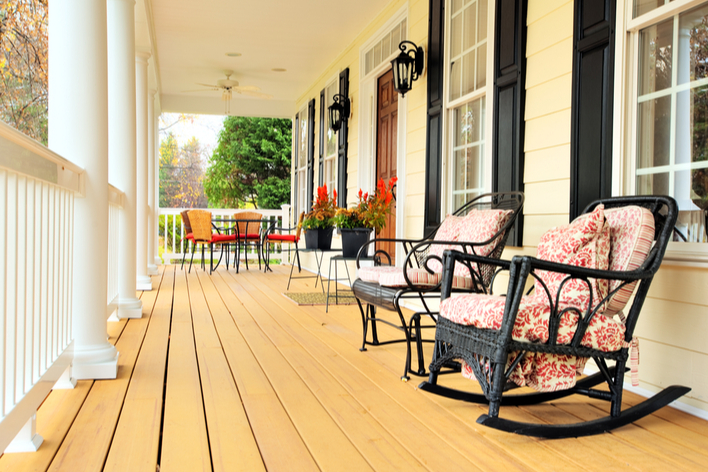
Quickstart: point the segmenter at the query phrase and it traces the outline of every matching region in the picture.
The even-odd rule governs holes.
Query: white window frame
[[[613,195],[636,195],[637,157],[637,116],[639,61],[639,32],[643,29],[702,5],[707,4],[706,0],[676,0],[655,9],[636,18],[632,18],[633,12],[633,0],[618,1],[615,53],[615,84],[613,154],[617,158],[613,160]],[[708,267],[708,243],[670,242],[664,260],[681,265]],[[683,169],[687,165],[681,164],[667,165],[667,170]],[[673,189],[674,182],[670,182],[670,188]]]
[[[450,100],[450,80],[448,67],[450,62],[451,46],[451,19],[452,13],[451,0],[446,0],[445,17],[445,55],[443,65],[445,72],[443,92],[444,96],[443,130],[442,134],[445,138],[442,145],[442,173],[443,177],[442,190],[444,196],[443,201],[441,218],[455,211],[453,190],[454,186],[454,121],[453,117],[455,108],[485,96],[484,153],[481,159],[482,193],[490,192],[492,187],[492,149],[494,116],[495,112],[493,105],[494,61],[496,45],[494,40],[495,28],[495,11],[496,1],[488,0],[487,5],[488,12],[487,25],[487,78],[485,87],[473,91],[454,100]]]
[[[338,141],[339,139],[338,132],[332,131],[329,120],[329,112],[328,108],[333,102],[333,96],[328,96],[328,89],[334,85],[335,87],[335,94],[340,94],[338,73],[334,78],[327,83],[324,88],[325,92],[324,97],[325,101],[324,108],[325,115],[323,119],[325,130],[321,131],[325,133],[323,138],[324,146],[322,153],[324,157],[323,164],[323,181],[327,186],[330,192],[334,187],[339,194],[338,182],[338,174],[337,169],[338,165]],[[334,133],[335,141],[335,148],[334,153],[327,155],[328,135],[330,131]],[[329,161],[331,163],[333,174],[333,182],[328,182],[326,178],[327,174],[326,170]]]
[[[308,107],[306,102],[298,113],[296,136],[297,150],[297,159],[295,163],[295,171],[298,183],[297,194],[295,197],[297,218],[302,211],[309,212],[311,206],[307,204],[307,142],[309,130],[307,129],[308,123]],[[299,165],[302,158],[303,148],[303,144],[301,141],[303,138],[301,130],[304,122],[305,130],[304,143],[304,166],[300,167]]]

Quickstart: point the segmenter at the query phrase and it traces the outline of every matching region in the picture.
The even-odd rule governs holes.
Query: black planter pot
[[[307,249],[316,249],[329,250],[331,246],[332,237],[334,226],[326,229],[309,229],[305,231],[305,240]]]
[[[351,229],[341,228],[342,240],[343,257],[347,257],[351,258],[356,257],[360,249],[365,243],[369,241],[372,228],[355,228]]]

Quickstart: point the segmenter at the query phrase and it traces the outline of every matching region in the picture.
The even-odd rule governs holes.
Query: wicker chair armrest
[[[613,280],[630,281],[645,279],[654,275],[653,271],[647,269],[642,266],[632,271],[617,271],[594,269],[559,263],[542,260],[531,256],[514,256],[513,259],[517,259],[521,262],[526,262],[532,271],[535,269],[566,274],[575,277],[601,279]]]
[[[448,249],[443,252],[443,272],[440,290],[441,292],[441,300],[448,298],[452,292],[452,287],[454,276],[454,270],[456,263],[461,263],[465,265],[478,264],[483,264],[497,267],[499,271],[509,271],[513,261],[486,257],[451,249]],[[482,287],[485,292],[491,287]],[[475,280],[476,284],[481,284],[481,281]],[[476,291],[480,291],[478,286]]]

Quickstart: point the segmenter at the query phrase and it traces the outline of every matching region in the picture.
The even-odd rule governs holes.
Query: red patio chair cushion
[[[238,235],[238,239],[260,239],[260,235],[257,233],[247,233],[245,234],[240,234]]]
[[[186,239],[193,240],[194,240],[194,236],[191,232],[186,235]]]
[[[268,241],[269,240],[275,241],[292,242],[298,242],[298,238],[294,235],[272,234],[271,234],[267,236]]]
[[[214,243],[226,242],[230,241],[234,241],[236,240],[236,236],[232,234],[213,234],[212,237],[211,242]]]

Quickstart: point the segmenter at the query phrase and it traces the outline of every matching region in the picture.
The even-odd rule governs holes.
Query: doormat
[[[326,301],[327,297],[326,293],[318,292],[286,292],[282,294],[297,304],[301,306],[326,305]],[[329,297],[329,305],[348,305],[355,304],[356,300],[351,293],[340,293],[338,296],[338,304],[334,293],[331,293]]]

